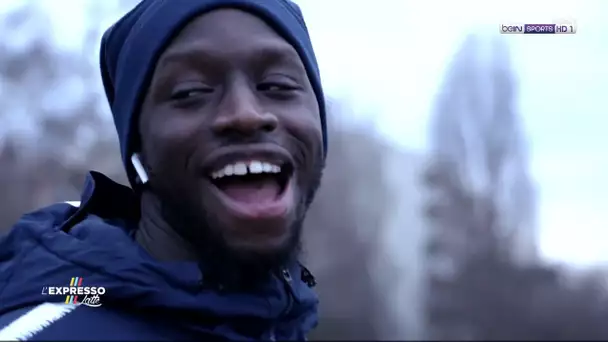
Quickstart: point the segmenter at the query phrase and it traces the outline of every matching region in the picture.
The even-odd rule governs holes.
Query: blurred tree
[[[476,37],[470,35],[456,55],[447,73],[444,85],[437,99],[436,109],[432,119],[430,136],[432,153],[438,165],[430,167],[431,173],[440,173],[443,166],[447,166],[452,178],[475,200],[471,204],[476,212],[476,219],[485,220],[489,210],[494,212],[492,227],[483,227],[511,240],[513,251],[518,253],[512,257],[534,259],[536,253],[535,236],[535,195],[529,175],[528,150],[516,106],[516,87],[508,50],[503,41],[494,41],[486,45]]]
[[[487,69],[479,67],[489,64],[481,59],[483,51],[475,38],[469,38],[457,55],[447,76],[434,118],[432,136],[433,158],[425,176],[425,181],[432,193],[432,199],[425,211],[431,225],[431,236],[427,250],[429,258],[427,317],[429,337],[454,340],[540,340],[605,339],[607,330],[602,322],[608,317],[605,283],[595,279],[574,286],[566,284],[567,276],[561,269],[536,264],[535,254],[532,234],[527,234],[526,229],[532,229],[534,208],[532,187],[527,175],[526,147],[522,138],[514,105],[514,87],[506,52],[500,44],[493,48],[501,53],[491,60]]]
[[[47,13],[34,1],[24,1],[21,5],[5,15],[0,25],[0,96],[3,106],[0,110],[0,118],[3,124],[0,133],[0,153],[9,155],[0,155],[3,169],[19,170],[0,173],[0,187],[13,190],[1,192],[0,199],[2,203],[12,202],[15,209],[5,210],[0,218],[0,229],[7,229],[23,212],[58,201],[78,199],[83,177],[88,169],[99,169],[120,180],[124,179],[120,165],[116,139],[106,107],[101,96],[101,85],[95,59],[91,58],[99,41],[100,33],[97,27],[86,28],[82,48],[75,50],[60,50],[54,43],[53,30]],[[100,15],[104,12],[98,8],[89,8],[89,15]],[[97,23],[96,17],[92,17],[91,23]]]
[[[430,274],[429,324],[434,325],[440,316],[445,329],[447,320],[455,324],[449,335],[460,335],[466,339],[470,326],[454,323],[463,319],[462,312],[455,310],[461,297],[444,295],[436,296],[436,291],[447,291],[442,284],[454,277],[458,277],[458,273],[471,258],[494,253],[497,259],[502,261],[524,256],[530,259],[535,252],[535,238],[529,231],[534,229],[532,216],[533,208],[531,183],[528,177],[526,148],[514,102],[515,88],[506,46],[497,43],[492,46],[494,54],[487,56],[477,38],[471,35],[465,41],[448,71],[443,88],[438,98],[430,133],[433,160],[425,176],[434,197],[425,214],[430,219],[432,232],[429,246]]]

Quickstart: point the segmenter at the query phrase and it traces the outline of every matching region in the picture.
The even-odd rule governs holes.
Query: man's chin
[[[222,234],[221,243],[216,244],[223,246],[222,256],[220,256],[222,267],[225,271],[246,276],[249,279],[265,279],[269,271],[281,269],[297,258],[300,251],[301,232],[302,224],[290,220],[291,225],[279,229],[285,233],[273,236],[231,235]]]
[[[225,237],[225,243],[227,248],[236,255],[240,255],[242,259],[257,258],[261,258],[263,259],[276,257],[280,255],[289,254],[295,243],[296,236],[300,233],[292,230],[297,228],[295,227],[284,228],[285,233],[279,236],[265,237],[239,236],[233,236]]]
[[[302,226],[301,220],[298,220],[295,214],[292,214],[274,222],[245,222],[239,221],[230,226],[218,225],[213,228],[222,230],[216,233],[222,237],[223,244],[232,259],[238,259],[240,263],[245,265],[256,264],[279,266],[298,254],[299,249]],[[266,226],[259,226],[264,223]]]

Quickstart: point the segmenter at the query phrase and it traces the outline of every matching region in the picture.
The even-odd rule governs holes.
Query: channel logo
[[[577,25],[575,20],[562,18],[549,23],[521,23],[513,22],[501,23],[499,26],[499,30],[500,34],[575,34],[577,31]]]

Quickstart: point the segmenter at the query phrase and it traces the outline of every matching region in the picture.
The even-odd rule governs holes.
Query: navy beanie
[[[298,6],[290,0],[142,0],[136,7],[125,15],[106,31],[102,38],[100,55],[101,73],[106,95],[111,109],[119,140],[122,157],[131,186],[136,186],[136,173],[130,161],[131,155],[139,149],[138,116],[142,102],[150,82],[157,61],[164,50],[175,36],[194,18],[206,12],[220,8],[237,8],[251,13],[264,20],[295,48],[304,65],[316,96],[320,111],[323,134],[324,151],[327,152],[327,135],[325,106],[318,65],[303,16]]]

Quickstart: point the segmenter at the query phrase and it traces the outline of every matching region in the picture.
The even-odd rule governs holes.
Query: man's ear
[[[134,168],[138,176],[140,184],[144,185],[145,184],[149,181],[149,178],[147,173],[142,163],[138,154],[134,153],[131,157],[131,161]]]

